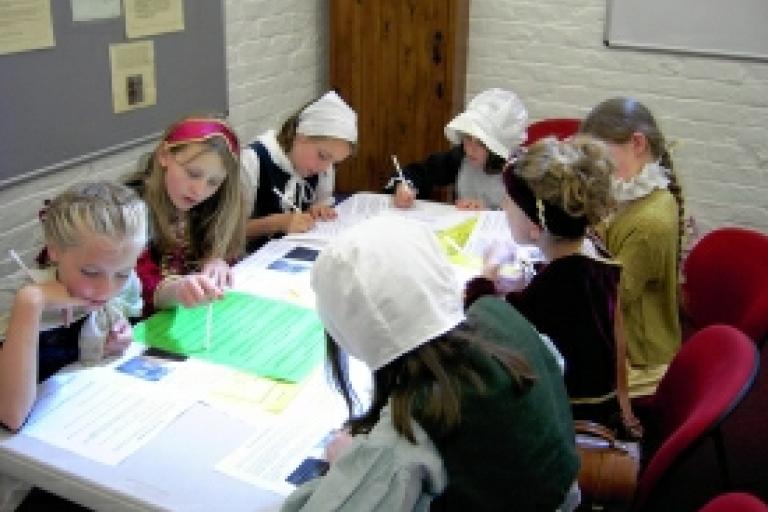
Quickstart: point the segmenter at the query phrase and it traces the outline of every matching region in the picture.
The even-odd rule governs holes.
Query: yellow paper
[[[286,408],[296,396],[301,388],[299,384],[278,381],[271,379],[249,375],[239,372],[232,372],[228,377],[218,382],[213,389],[209,392],[207,400],[226,407],[241,408],[246,409],[256,407],[268,412],[278,414]]]
[[[120,113],[156,104],[156,83],[154,45],[153,41],[138,41],[140,42],[113,44],[109,46],[112,80],[113,106],[115,113]]]
[[[126,34],[128,38],[137,38],[184,30],[184,14],[182,0],[124,0],[124,4],[126,27]]]
[[[6,54],[50,47],[55,45],[51,15],[50,0],[1,0],[0,5],[0,54]]]

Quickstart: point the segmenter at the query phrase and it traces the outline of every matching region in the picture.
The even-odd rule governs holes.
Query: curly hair
[[[515,174],[524,179],[536,197],[559,208],[572,217],[584,217],[589,225],[595,225],[608,215],[615,205],[610,192],[610,178],[615,168],[606,145],[596,139],[586,136],[580,136],[566,141],[560,141],[553,137],[545,138],[530,146],[526,152],[515,164]]]

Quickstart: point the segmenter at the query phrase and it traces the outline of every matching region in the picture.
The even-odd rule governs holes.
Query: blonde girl
[[[613,203],[609,189],[613,165],[606,145],[589,137],[582,136],[563,142],[549,137],[535,144],[504,171],[506,196],[503,204],[513,239],[520,243],[538,245],[547,262],[522,290],[508,293],[505,298],[555,344],[565,361],[565,379],[574,418],[595,421],[629,434],[639,435],[641,431],[628,400],[625,365],[626,349],[622,337],[616,335],[622,321],[616,310],[620,265],[594,253],[585,242],[586,229],[598,223],[610,213]],[[469,283],[466,296],[469,303],[483,293],[493,292],[498,267],[489,265],[485,276]]]
[[[239,157],[240,151],[238,138],[230,126],[221,119],[188,117],[170,126],[142,171],[129,182],[145,200],[149,209],[151,240],[146,252],[140,257],[137,270],[142,283],[146,314],[178,304],[192,306],[220,298],[224,288],[232,285],[232,273],[229,263],[242,255],[245,241],[245,191],[241,181]]]
[[[36,398],[38,383],[62,367],[79,359],[89,363],[98,362],[102,357],[120,354],[132,340],[132,329],[125,317],[139,315],[141,311],[140,285],[133,269],[147,241],[146,206],[133,191],[121,185],[103,182],[78,184],[53,199],[41,215],[48,265],[40,269],[23,267],[21,272],[6,279],[0,291],[9,296],[11,307],[0,316],[0,330],[3,340],[0,350],[0,422],[14,431],[22,426]]]

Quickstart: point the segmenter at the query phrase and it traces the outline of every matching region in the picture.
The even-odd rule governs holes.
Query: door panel
[[[448,148],[442,128],[463,106],[466,56],[466,18],[468,14],[468,2],[455,0],[332,0],[330,4],[330,85],[358,112],[359,142],[355,156],[338,166],[337,189],[341,192],[382,189],[392,171],[391,154],[397,154],[401,163],[423,159],[430,153]]]

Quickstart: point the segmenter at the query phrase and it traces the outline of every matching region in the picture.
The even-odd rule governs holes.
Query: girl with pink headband
[[[222,120],[214,118],[187,117],[169,127],[145,167],[129,182],[142,196],[148,205],[151,235],[150,244],[138,261],[137,272],[141,280],[145,305],[144,315],[179,304],[189,307],[206,303],[221,297],[224,288],[232,284],[232,272],[228,262],[242,256],[245,240],[245,199],[240,174],[240,147],[238,137],[230,126]]]

